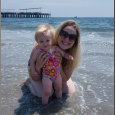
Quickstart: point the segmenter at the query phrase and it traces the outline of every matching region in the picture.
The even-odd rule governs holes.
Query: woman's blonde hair
[[[35,40],[37,43],[37,36],[40,35],[44,35],[47,31],[51,31],[50,32],[52,36],[52,41],[54,41],[55,33],[55,31],[53,27],[48,24],[43,24],[39,26],[38,26],[35,32]]]
[[[74,60],[72,61],[66,60],[68,59],[63,58],[62,63],[62,65],[63,69],[68,68],[72,70],[70,71],[74,71],[75,68],[78,67],[81,57],[81,50],[80,35],[80,31],[78,25],[75,21],[71,20],[68,20],[66,21],[59,25],[60,26],[56,29],[55,34],[55,41],[54,45],[58,45],[58,40],[59,34],[61,30],[68,26],[72,26],[75,30],[77,35],[77,38],[74,44],[71,48],[67,49],[66,52],[70,54],[72,57],[73,55]]]

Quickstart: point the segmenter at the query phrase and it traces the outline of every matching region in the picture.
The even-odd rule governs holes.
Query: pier
[[[20,9],[19,8],[20,12],[14,12],[14,9],[1,9],[1,17],[8,18],[47,18],[51,17],[51,14],[49,13],[41,13],[41,7],[39,8],[32,8],[24,9]],[[40,11],[37,10],[40,9]]]

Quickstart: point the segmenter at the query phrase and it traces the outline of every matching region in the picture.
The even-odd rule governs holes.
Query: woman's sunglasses
[[[69,33],[63,30],[61,30],[60,33],[60,37],[65,39],[66,38],[69,36],[69,40],[71,41],[75,41],[77,39],[77,35],[73,34],[67,34]]]

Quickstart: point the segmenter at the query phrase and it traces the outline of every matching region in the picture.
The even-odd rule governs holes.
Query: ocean
[[[1,115],[31,115],[29,114],[36,115],[114,115],[114,17],[92,17],[88,18],[82,17],[74,18],[70,17],[66,18],[56,17],[49,18],[1,18]],[[76,89],[76,93],[71,95],[63,94],[62,99],[56,99],[54,95],[49,101],[49,102],[45,107],[41,103],[41,98],[32,95],[27,87],[22,84],[28,77],[28,71],[27,69],[29,56],[35,43],[34,36],[35,30],[40,24],[47,23],[51,25],[55,28],[61,23],[67,20],[73,20],[77,22],[80,28],[81,37],[82,53],[82,57],[80,65],[73,73],[71,77],[74,83]]]

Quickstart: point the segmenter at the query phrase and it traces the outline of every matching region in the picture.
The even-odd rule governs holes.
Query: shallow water
[[[113,18],[76,18],[78,19],[70,18],[61,18],[35,19],[5,18],[1,18],[1,111],[1,115],[23,115],[22,112],[25,115],[29,115],[30,113],[34,115],[93,115],[113,115],[114,111],[113,107],[114,107],[114,60],[114,23]],[[60,23],[68,19],[72,19],[76,21],[79,25],[81,33],[81,38],[82,50],[83,54],[82,56],[81,65],[76,69],[72,75],[72,79],[74,83],[76,89],[76,93],[72,95],[67,95],[63,94],[63,97],[59,100],[55,98],[55,96],[51,98],[47,106],[42,106],[41,102],[41,98],[38,98],[32,95],[26,86],[20,85],[22,82],[28,78],[27,64],[30,54],[35,42],[34,39],[34,32],[37,26],[43,23],[50,23],[53,27],[57,27]]]

